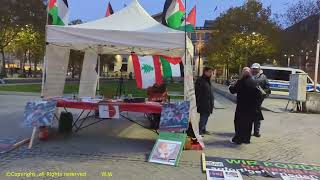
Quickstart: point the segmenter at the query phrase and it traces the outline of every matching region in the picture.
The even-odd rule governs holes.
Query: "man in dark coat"
[[[234,122],[235,128],[235,135],[230,142],[237,144],[243,144],[241,143],[249,144],[251,139],[251,133],[254,120],[258,118],[259,114],[257,106],[259,105],[260,93],[257,87],[256,83],[252,77],[250,70],[247,66],[243,71],[241,78],[233,85],[228,88],[232,94],[237,94],[237,105],[236,109]]]
[[[208,135],[211,133],[206,130],[206,125],[210,114],[212,114],[214,106],[214,97],[212,85],[210,80],[213,73],[212,69],[206,66],[203,70],[203,75],[197,79],[195,87],[196,101],[198,114],[199,112],[200,114],[199,131],[200,135],[206,134]]]
[[[254,121],[254,131],[253,135],[256,137],[261,137],[260,131],[261,125],[261,120],[264,120],[261,107],[262,107],[262,104],[265,98],[271,94],[271,90],[270,87],[268,80],[266,76],[261,69],[261,68],[260,64],[256,63],[254,63],[251,67],[251,72],[253,76],[253,78],[257,84],[258,87],[261,88],[261,97],[259,102],[258,111],[259,109],[259,114],[258,118]]]

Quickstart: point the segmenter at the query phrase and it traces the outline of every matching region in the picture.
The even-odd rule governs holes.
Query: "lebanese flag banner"
[[[105,16],[106,17],[110,16],[110,15],[114,14],[114,12],[110,2],[109,1],[107,8]]]
[[[143,89],[147,89],[147,88],[152,86],[156,83],[160,85],[162,82],[161,66],[159,56],[137,56],[136,54],[132,54],[132,59],[137,86],[138,88]]]

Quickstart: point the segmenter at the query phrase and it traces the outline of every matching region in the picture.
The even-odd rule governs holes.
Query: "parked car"
[[[270,85],[271,89],[275,90],[288,91],[290,82],[290,74],[305,73],[303,70],[291,68],[278,67],[274,67],[262,66],[261,68],[266,76],[267,76],[270,83]],[[307,86],[306,88],[308,92],[310,92],[314,91],[314,82],[308,75],[307,77]],[[317,92],[320,92],[320,86],[318,83],[317,86]]]

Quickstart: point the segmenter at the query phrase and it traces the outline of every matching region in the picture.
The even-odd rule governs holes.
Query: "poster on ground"
[[[243,179],[240,172],[236,171],[230,171],[214,169],[207,169],[206,172],[207,180],[243,180]]]
[[[185,131],[188,129],[189,121],[189,114],[190,104],[187,100],[183,102],[169,103],[163,105],[163,109],[161,114],[160,125],[160,129],[161,131],[180,132]]]
[[[184,146],[186,138],[186,134],[173,133],[162,132],[159,136],[158,140],[157,140],[149,157],[149,162],[163,164],[167,165],[176,166],[178,165],[182,150]]]
[[[32,102],[27,102],[24,113],[24,120],[23,125],[27,127],[33,127],[48,126],[52,126],[53,122],[54,115],[57,103],[56,101],[34,101]]]
[[[320,179],[320,165],[308,165],[304,164],[288,163],[272,162],[252,160],[240,159],[227,158],[213,157],[206,157],[206,168],[209,169],[227,170],[232,171],[239,171],[242,175],[253,176],[260,176],[286,179],[290,179],[289,180],[293,179],[298,180],[296,179],[310,180],[308,179],[316,180]]]

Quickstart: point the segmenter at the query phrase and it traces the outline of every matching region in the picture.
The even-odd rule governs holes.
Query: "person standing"
[[[253,76],[253,78],[256,82],[259,89],[260,87],[261,92],[261,96],[260,96],[258,108],[259,114],[258,118],[254,120],[254,131],[253,135],[256,137],[261,137],[260,131],[261,127],[261,121],[264,120],[264,115],[263,117],[261,106],[262,108],[262,104],[265,98],[271,94],[271,91],[270,86],[268,80],[266,76],[261,69],[261,68],[260,64],[256,63],[254,63],[251,67],[251,72]]]
[[[235,134],[231,141],[232,143],[240,145],[241,143],[250,144],[252,128],[254,120],[258,118],[258,111],[257,107],[259,103],[260,93],[256,85],[256,83],[253,79],[249,67],[245,67],[242,72],[242,74],[240,78],[235,84],[230,86],[229,89],[232,94],[237,94],[237,104],[234,121],[235,130]]]
[[[195,86],[195,91],[197,108],[197,112],[200,113],[199,130],[200,135],[210,135],[210,133],[206,129],[207,122],[210,115],[212,114],[214,106],[214,97],[213,90],[211,82],[211,77],[213,73],[213,69],[209,67],[204,67],[203,71],[203,75],[197,79]]]

